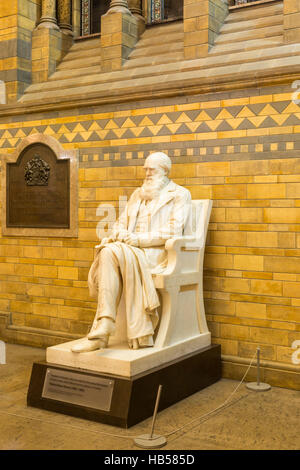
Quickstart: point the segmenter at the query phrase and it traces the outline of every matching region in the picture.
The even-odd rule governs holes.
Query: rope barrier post
[[[154,429],[158,408],[161,394],[162,386],[163,385],[159,385],[156,400],[153,416],[151,427],[150,434],[145,434],[138,437],[134,439],[135,444],[139,447],[144,448],[158,448],[163,447],[166,443],[167,442],[166,437],[153,434],[154,433]]]
[[[260,348],[258,345],[257,350],[257,382],[250,382],[246,384],[246,387],[251,390],[256,391],[267,391],[271,389],[271,387],[269,384],[261,382],[260,377]]]

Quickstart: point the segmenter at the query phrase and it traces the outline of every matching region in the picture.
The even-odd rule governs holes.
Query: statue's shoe
[[[129,340],[128,343],[130,349],[132,349],[136,350],[140,348],[139,343],[137,339],[131,339],[133,340]]]
[[[146,335],[148,336],[141,337],[138,339],[139,338],[129,339],[128,342],[129,348],[132,349],[136,350],[137,349],[149,347],[153,347],[154,345],[153,335]]]
[[[94,340],[90,340],[86,338],[85,338],[79,342],[72,347],[71,350],[73,352],[78,353],[94,351],[95,350],[104,348],[107,346],[107,342],[103,341],[102,339]]]
[[[109,336],[110,335],[115,333],[115,324],[112,319],[106,318],[102,318],[99,322],[99,326],[97,327],[88,334],[88,339],[91,340],[100,339],[105,342],[105,340],[107,345]]]

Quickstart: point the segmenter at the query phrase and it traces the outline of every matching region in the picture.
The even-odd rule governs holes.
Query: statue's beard
[[[159,197],[160,193],[163,188],[167,184],[169,180],[168,179],[165,175],[161,175],[163,176],[158,176],[152,177],[145,179],[143,184],[141,188],[140,194],[142,199],[147,201],[155,199]]]

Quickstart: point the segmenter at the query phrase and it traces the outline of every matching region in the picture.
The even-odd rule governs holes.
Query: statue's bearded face
[[[167,173],[166,169],[162,168],[156,161],[152,161],[150,159],[144,164],[145,176],[144,182],[141,188],[141,195],[142,199],[147,200],[151,200],[159,197],[160,193],[162,189],[168,182]]]

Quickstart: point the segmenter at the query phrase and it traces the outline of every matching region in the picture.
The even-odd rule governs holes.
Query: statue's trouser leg
[[[150,315],[146,314],[144,307],[143,294],[143,287],[139,268],[136,257],[130,249],[126,249],[125,245],[121,247],[113,243],[104,247],[100,253],[98,279],[98,304],[97,311],[91,331],[99,326],[99,320],[104,317],[110,318],[115,322],[117,309],[122,292],[124,286],[124,296],[126,308],[127,334],[129,339],[137,338],[149,335],[153,335],[154,331]]]
[[[98,305],[95,319],[98,320],[97,321],[103,317],[107,317],[115,321],[117,309],[120,299],[122,291],[122,281],[120,273],[118,260],[114,253],[109,247],[106,247],[101,250],[100,255],[98,278],[99,282]],[[119,256],[123,256],[121,252]]]

